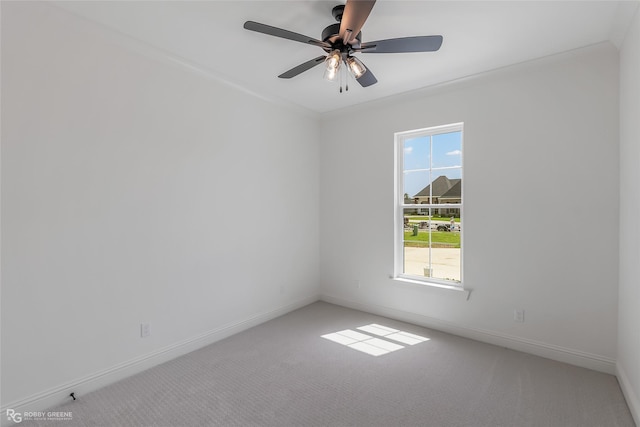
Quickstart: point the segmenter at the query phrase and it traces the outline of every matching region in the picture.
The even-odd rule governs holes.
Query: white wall
[[[640,12],[636,12],[634,19],[620,53],[620,232],[620,259],[618,357],[617,373],[636,423],[640,425],[640,261],[640,119],[640,23]]]
[[[86,380],[182,344],[216,338],[216,331],[229,331],[316,298],[318,290],[318,257],[322,268],[322,293],[326,299],[400,317],[517,348],[606,370],[616,359],[618,251],[620,245],[620,334],[618,370],[625,373],[627,394],[640,391],[638,324],[638,130],[638,16],[621,54],[621,98],[618,104],[618,56],[612,46],[602,45],[428,90],[324,115],[321,127],[312,115],[262,101],[208,77],[127,48],[107,34],[55,8],[40,3],[2,3],[2,407],[36,401]],[[465,286],[473,291],[468,302],[460,293],[399,284],[388,279],[393,263],[393,132],[465,121]],[[152,337],[139,339],[139,322],[151,322]],[[513,308],[526,309],[526,323],[512,322]],[[618,154],[618,105],[621,110],[622,144]],[[304,194],[307,206],[301,209],[295,194]],[[233,202],[258,202],[262,206],[233,206]],[[618,165],[622,198],[618,201]],[[621,238],[617,234],[619,201]]]
[[[616,355],[618,258],[618,54],[613,45],[603,44],[421,92],[323,116],[321,142],[321,292],[326,300],[396,317],[613,373]],[[396,283],[388,277],[393,272],[394,132],[446,124],[464,121],[464,286],[472,291],[469,301],[459,292]],[[513,323],[513,311],[517,308],[525,309],[525,323]]]
[[[205,334],[250,324],[317,299],[319,275],[318,217],[319,173],[317,164],[319,127],[317,117],[258,99],[191,70],[132,51],[100,29],[50,5],[27,2],[2,2],[2,407],[32,403],[70,386],[150,356],[190,340],[209,339]],[[140,339],[139,323],[150,322],[152,337]]]

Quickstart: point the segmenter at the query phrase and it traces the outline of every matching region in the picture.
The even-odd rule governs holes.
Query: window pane
[[[418,212],[414,209],[404,209],[404,237],[403,244],[404,256],[403,273],[407,275],[426,277],[425,273],[430,267],[430,255],[431,223],[429,213],[429,209],[423,209],[424,213]]]
[[[423,137],[407,139],[405,139],[403,149],[404,155],[404,170],[426,169],[430,167],[430,136]]]
[[[404,209],[403,274],[420,277],[430,277],[444,280],[460,282],[461,278],[461,221],[455,217],[453,223],[445,218],[439,218],[434,215],[428,216],[435,210],[424,209],[426,215],[416,215],[415,209]]]
[[[418,193],[426,187],[430,181],[430,175],[429,171],[430,165],[430,136],[425,137],[415,138],[405,140],[403,144],[403,193],[410,199],[414,199]]]
[[[434,135],[432,138],[432,155],[433,157],[432,168],[453,167],[451,166],[461,167],[462,145],[462,133],[458,131],[459,132],[454,132]]]

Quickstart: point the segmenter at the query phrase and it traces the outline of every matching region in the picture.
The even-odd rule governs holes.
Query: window
[[[395,268],[394,277],[421,281],[427,283],[462,287],[463,176],[462,157],[463,123],[448,125],[398,133],[395,136],[396,152],[396,185],[394,233],[395,239]]]

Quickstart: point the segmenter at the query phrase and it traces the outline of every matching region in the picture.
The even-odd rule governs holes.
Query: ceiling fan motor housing
[[[344,49],[342,43],[336,44],[336,42],[340,41],[340,30],[342,18],[345,9],[345,5],[336,5],[332,10],[332,15],[338,23],[330,25],[323,30],[321,38],[322,41],[332,44],[334,49],[336,48],[344,52]],[[362,35],[360,31],[350,44],[353,45],[359,46],[361,41]],[[346,49],[347,51],[350,49]]]
[[[338,23],[327,26],[322,32],[321,40],[326,42],[333,43],[333,39],[338,37],[339,35],[340,25],[341,24]]]
[[[322,32],[321,40],[329,43],[333,45],[338,44],[342,44],[339,39],[340,27],[340,23],[336,23],[328,26]],[[354,39],[353,38],[351,44],[359,45],[361,41],[362,36],[362,32],[359,32]],[[336,48],[340,48],[337,45]]]

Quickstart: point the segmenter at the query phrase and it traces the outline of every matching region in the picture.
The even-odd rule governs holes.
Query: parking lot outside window
[[[396,184],[394,226],[395,248],[394,277],[429,284],[462,287],[463,257],[463,171],[463,123],[456,123],[447,125],[403,132],[395,134],[395,149]]]

